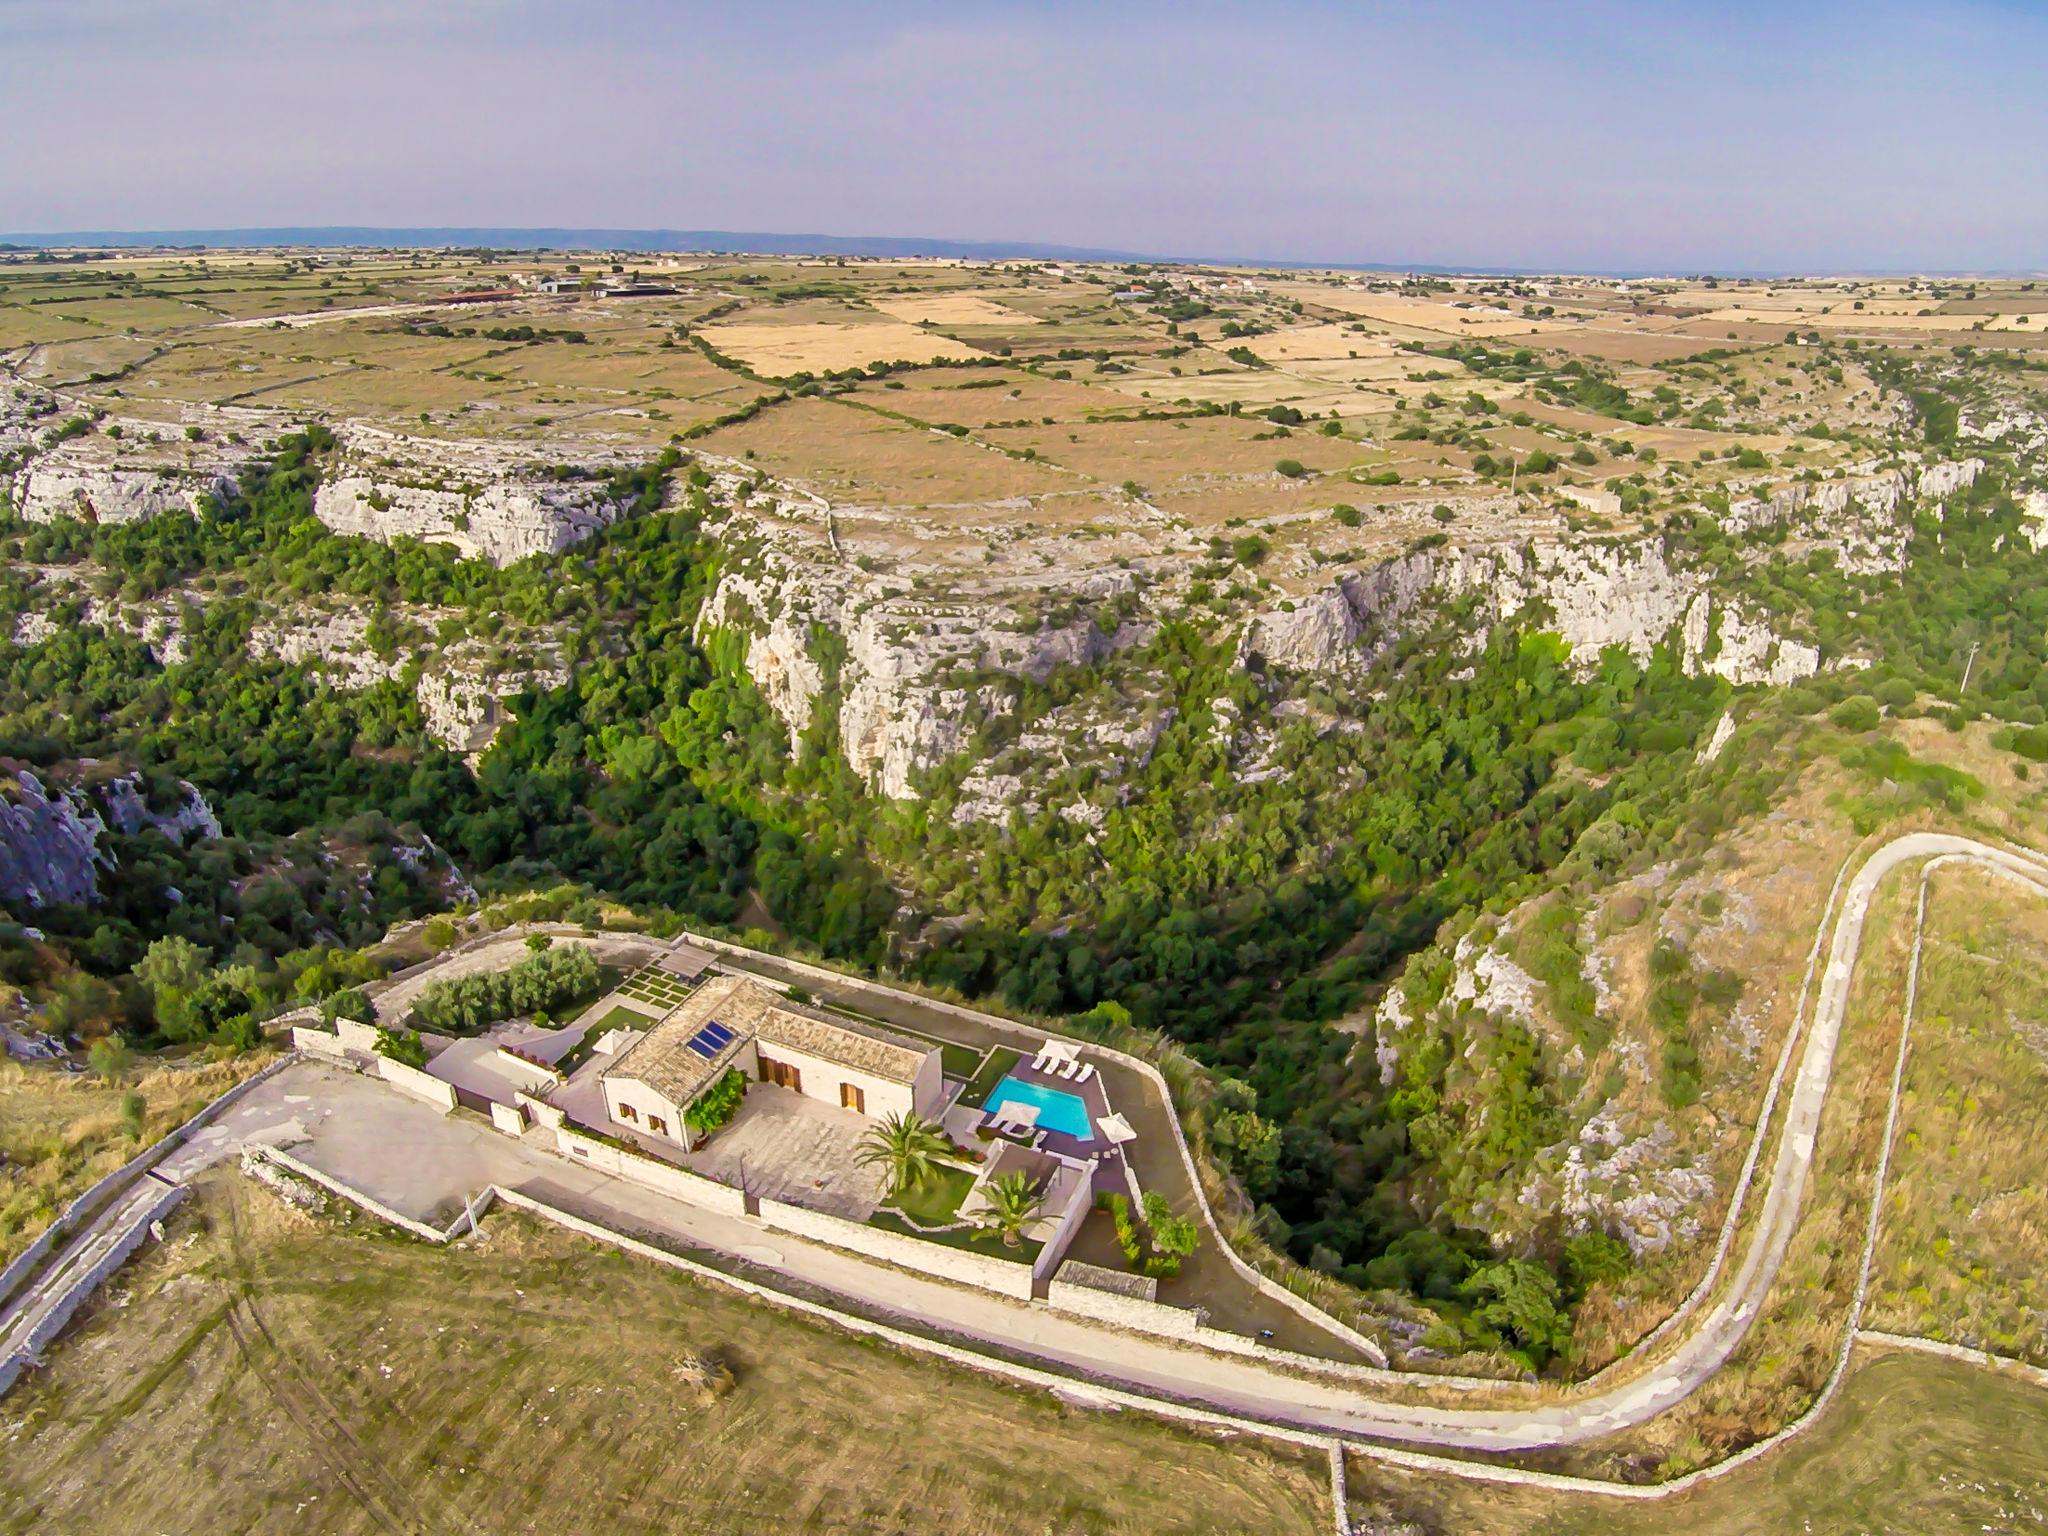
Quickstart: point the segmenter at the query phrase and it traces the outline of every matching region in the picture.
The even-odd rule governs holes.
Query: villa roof
[[[641,1080],[680,1105],[725,1072],[749,1040],[778,1045],[889,1081],[912,1084],[931,1048],[878,1029],[854,1023],[796,1003],[752,978],[723,974],[706,982],[602,1070],[601,1077]],[[709,1057],[690,1047],[702,1029],[711,1024],[720,1025],[731,1037]]]

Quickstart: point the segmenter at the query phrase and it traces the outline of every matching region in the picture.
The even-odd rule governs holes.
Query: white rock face
[[[65,517],[95,523],[126,524],[167,514],[194,515],[210,497],[233,490],[235,472],[247,454],[215,444],[118,447],[101,435],[70,440],[32,457],[14,476],[10,494],[20,516],[44,524]]]
[[[218,818],[197,788],[180,780],[180,802],[165,811],[151,809],[140,792],[140,774],[131,774],[109,781],[100,792],[111,826],[124,835],[138,835],[145,829],[153,829],[181,847],[187,841],[213,841],[223,834]]]
[[[615,449],[579,444],[574,451],[578,476],[562,479],[530,461],[527,451],[510,445],[415,438],[355,424],[341,432],[338,457],[315,491],[314,514],[333,531],[387,541],[404,536],[451,546],[466,558],[484,558],[501,567],[529,555],[558,553],[622,516],[625,508],[610,495],[602,474],[639,462]]]
[[[2022,505],[2022,514],[2024,522],[2024,534],[2031,548],[2037,552],[2048,546],[2048,491],[2038,491],[2029,492]]]

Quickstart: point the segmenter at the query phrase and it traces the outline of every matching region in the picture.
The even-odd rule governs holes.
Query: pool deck
[[[1072,1095],[1085,1103],[1092,1127],[1112,1112],[1099,1070],[1084,1083],[1035,1069],[1029,1056],[1019,1060],[1006,1074],[1021,1082]],[[1045,1134],[1040,1149],[1080,1161],[1114,1152],[1115,1145],[1098,1134],[1084,1140],[1041,1123],[1039,1129]]]

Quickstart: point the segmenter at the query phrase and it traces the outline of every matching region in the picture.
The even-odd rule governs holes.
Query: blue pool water
[[[990,1114],[998,1113],[1006,1104],[1020,1103],[1038,1108],[1037,1125],[1084,1141],[1093,1139],[1093,1128],[1085,1101],[1077,1095],[1021,1080],[1012,1075],[1005,1075],[983,1106]]]

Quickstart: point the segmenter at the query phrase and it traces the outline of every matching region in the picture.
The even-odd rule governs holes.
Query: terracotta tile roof
[[[649,1030],[599,1075],[644,1082],[680,1106],[728,1069],[748,1040],[800,1052],[889,1081],[911,1083],[933,1048],[796,1003],[751,978],[724,974],[708,981]],[[703,1027],[715,1022],[731,1032],[733,1039],[713,1057],[705,1058],[689,1046]]]

